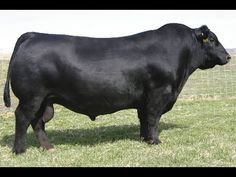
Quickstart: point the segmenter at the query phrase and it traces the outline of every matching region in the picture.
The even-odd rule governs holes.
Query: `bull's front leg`
[[[146,140],[144,141],[148,140],[148,134],[147,127],[148,123],[147,125],[147,120],[146,107],[142,107],[137,110],[138,116],[140,123],[140,136],[141,140]]]
[[[158,117],[154,115],[156,113],[149,113],[151,112],[150,110],[148,115],[147,112],[147,108],[145,107],[138,109],[138,117],[140,121],[140,136],[141,140],[143,140],[151,144],[157,144],[162,142],[158,139],[157,132],[157,127],[160,118],[156,118]]]
[[[147,126],[146,124],[147,135],[147,139],[146,141],[150,144],[158,144],[162,142],[159,139],[158,128],[160,120],[161,117],[164,111],[171,100],[172,96],[171,94],[171,90],[167,87],[165,87],[163,88],[155,89],[151,90],[148,94],[146,108],[146,118]]]
[[[159,111],[152,110],[152,108],[148,108],[147,113],[147,139],[147,143],[152,144],[158,144],[162,142],[159,139],[158,131],[157,131],[159,124],[159,123],[161,116],[158,112]]]

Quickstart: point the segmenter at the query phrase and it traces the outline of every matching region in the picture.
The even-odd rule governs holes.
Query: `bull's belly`
[[[116,112],[120,110],[126,109],[137,108],[140,103],[140,97],[138,98],[132,95],[119,95],[111,97],[107,96],[87,96],[87,97],[83,95],[62,95],[52,96],[47,100],[53,103],[59,104],[63,106],[72,111],[86,115],[91,117],[95,117],[101,115],[108,114]]]
[[[90,116],[95,116],[107,114],[115,112],[124,109],[136,108],[142,101],[143,97],[143,93],[144,89],[140,83],[137,87],[134,83],[126,81],[121,75],[117,82],[108,81],[106,82],[100,79],[86,80],[79,80],[72,82],[65,83],[61,85],[55,86],[54,84],[53,89],[49,89],[51,93],[53,93],[55,97],[53,102],[59,104],[75,112],[81,113]]]

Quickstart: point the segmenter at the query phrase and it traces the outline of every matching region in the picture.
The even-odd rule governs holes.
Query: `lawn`
[[[14,109],[17,104],[17,99],[12,95],[13,105],[9,110],[3,106],[2,95],[3,85],[5,80],[8,61],[0,61],[0,166],[22,166],[20,167],[49,166],[66,167],[70,166],[77,167],[158,167],[169,166],[174,167],[185,166],[189,167],[210,166],[236,166],[236,97],[236,68],[234,59],[229,65],[222,67],[217,67],[211,70],[205,71],[197,71],[191,76],[173,109],[162,117],[159,128],[160,136],[162,144],[158,145],[149,145],[143,142],[139,138],[139,125],[136,110],[128,110],[120,111],[116,113],[98,117],[96,121],[92,121],[86,116],[72,112],[58,105],[55,106],[55,116],[50,122],[46,124],[46,128],[50,141],[55,145],[55,151],[51,152],[45,151],[40,148],[31,127],[28,129],[27,140],[27,153],[17,156],[11,152],[14,138]]]

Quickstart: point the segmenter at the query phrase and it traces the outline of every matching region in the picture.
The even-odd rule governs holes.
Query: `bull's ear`
[[[197,37],[197,39],[201,41],[206,42],[208,41],[208,37],[210,32],[209,28],[205,25],[204,25],[199,28],[195,29],[195,33]]]

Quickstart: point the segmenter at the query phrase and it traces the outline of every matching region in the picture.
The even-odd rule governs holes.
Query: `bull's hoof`
[[[159,139],[155,139],[157,140],[148,140],[147,143],[152,145],[156,145],[162,143]]]
[[[140,136],[141,141],[144,141],[148,143],[148,144],[152,144],[153,145],[163,143],[158,139],[154,140],[143,137],[145,136]]]
[[[41,144],[41,147],[43,150],[47,150],[54,149],[54,146],[50,144],[46,144],[48,145],[44,145],[42,146]]]
[[[16,154],[17,155],[24,153],[26,150],[25,148],[21,148],[13,147],[12,152]]]

